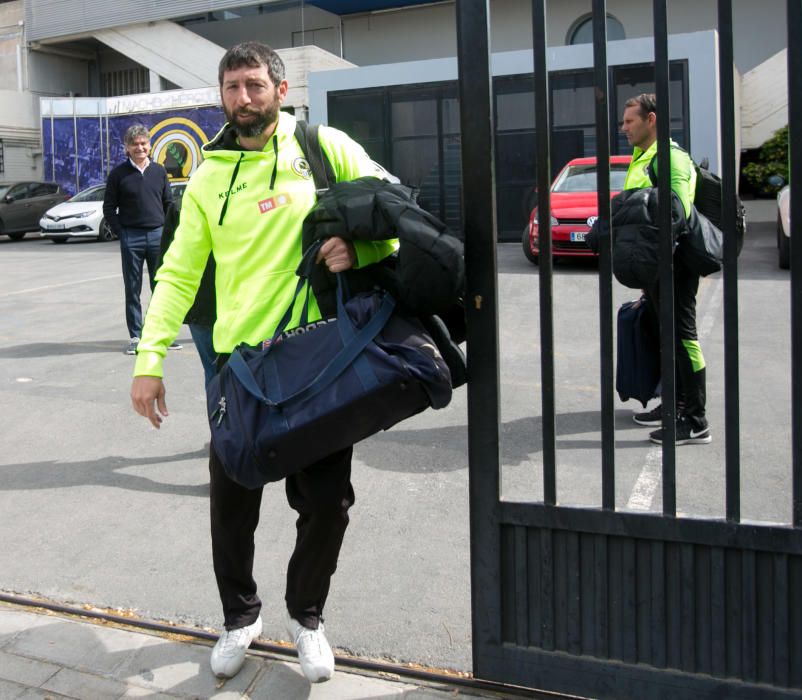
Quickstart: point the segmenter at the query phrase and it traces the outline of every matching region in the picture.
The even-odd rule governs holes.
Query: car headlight
[[[550,218],[550,224],[552,228],[559,225],[558,219],[553,215]],[[536,214],[533,220],[534,227],[536,228],[539,226],[539,222],[538,218]]]
[[[95,211],[91,210],[87,211],[78,213],[72,215],[72,218],[86,218],[95,214]]]

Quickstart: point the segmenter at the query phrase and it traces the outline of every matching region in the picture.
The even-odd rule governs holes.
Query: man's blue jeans
[[[205,386],[207,386],[216,373],[216,363],[217,355],[214,350],[212,339],[212,328],[208,326],[196,324],[189,324],[189,329],[204,370]]]
[[[128,328],[129,338],[140,338],[143,321],[142,311],[140,299],[144,266],[146,260],[147,264],[151,290],[155,287],[155,274],[159,256],[162,227],[150,229],[127,228],[123,226],[120,238],[123,277],[125,292],[126,323]]]

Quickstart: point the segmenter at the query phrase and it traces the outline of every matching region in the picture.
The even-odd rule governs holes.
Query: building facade
[[[101,0],[14,0],[0,4],[23,14],[17,40],[19,57],[14,101],[23,106],[29,129],[40,128],[39,97],[110,98],[133,94],[202,89],[216,84],[216,64],[226,47],[245,39],[257,39],[296,55],[287,60],[291,85],[302,90],[291,106],[302,115],[341,127],[363,142],[374,157],[420,191],[424,203],[454,226],[459,226],[459,116],[456,89],[456,27],[454,2],[409,0],[275,0],[266,3],[243,0],[155,0],[146,4],[124,0],[111,5]],[[534,129],[531,54],[532,37],[531,4],[523,0],[491,0],[491,42],[494,59],[499,223],[502,238],[520,236],[534,178]],[[755,148],[788,121],[783,65],[786,34],[783,0],[733,0],[740,148]],[[696,156],[718,163],[718,134],[706,126],[717,103],[716,2],[673,0],[669,4],[669,30],[672,35],[672,128],[675,138]],[[594,153],[589,4],[581,0],[563,0],[548,6],[554,167],[570,157]],[[651,4],[628,0],[608,0],[609,74],[617,113],[628,94],[651,89]],[[43,158],[30,158],[44,175]],[[7,122],[6,107],[0,108],[0,126]],[[613,132],[614,151],[624,146]],[[696,48],[693,37],[703,37]]]

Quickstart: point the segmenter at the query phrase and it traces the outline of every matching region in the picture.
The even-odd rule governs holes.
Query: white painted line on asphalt
[[[15,291],[2,294],[2,296],[7,297],[41,291],[76,285],[85,283],[121,277],[121,273],[103,276],[99,277],[76,280],[62,283]]]
[[[662,446],[655,445],[649,449],[646,456],[645,463],[634,485],[625,509],[640,511],[650,511],[662,476]],[[711,301],[697,328],[698,338],[702,340],[708,337],[712,331],[722,303],[722,297],[721,288],[723,284],[722,276],[718,276],[712,283],[709,294]]]

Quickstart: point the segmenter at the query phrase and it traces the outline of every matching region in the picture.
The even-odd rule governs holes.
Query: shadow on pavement
[[[130,467],[154,464],[160,464],[208,457],[208,450],[202,449],[168,456],[145,457],[133,459],[113,456],[80,462],[54,461],[0,465],[0,491],[33,490],[64,488],[89,485],[107,486],[136,491],[202,497],[208,497],[209,484],[187,485],[162,483],[146,477],[121,472]]]

